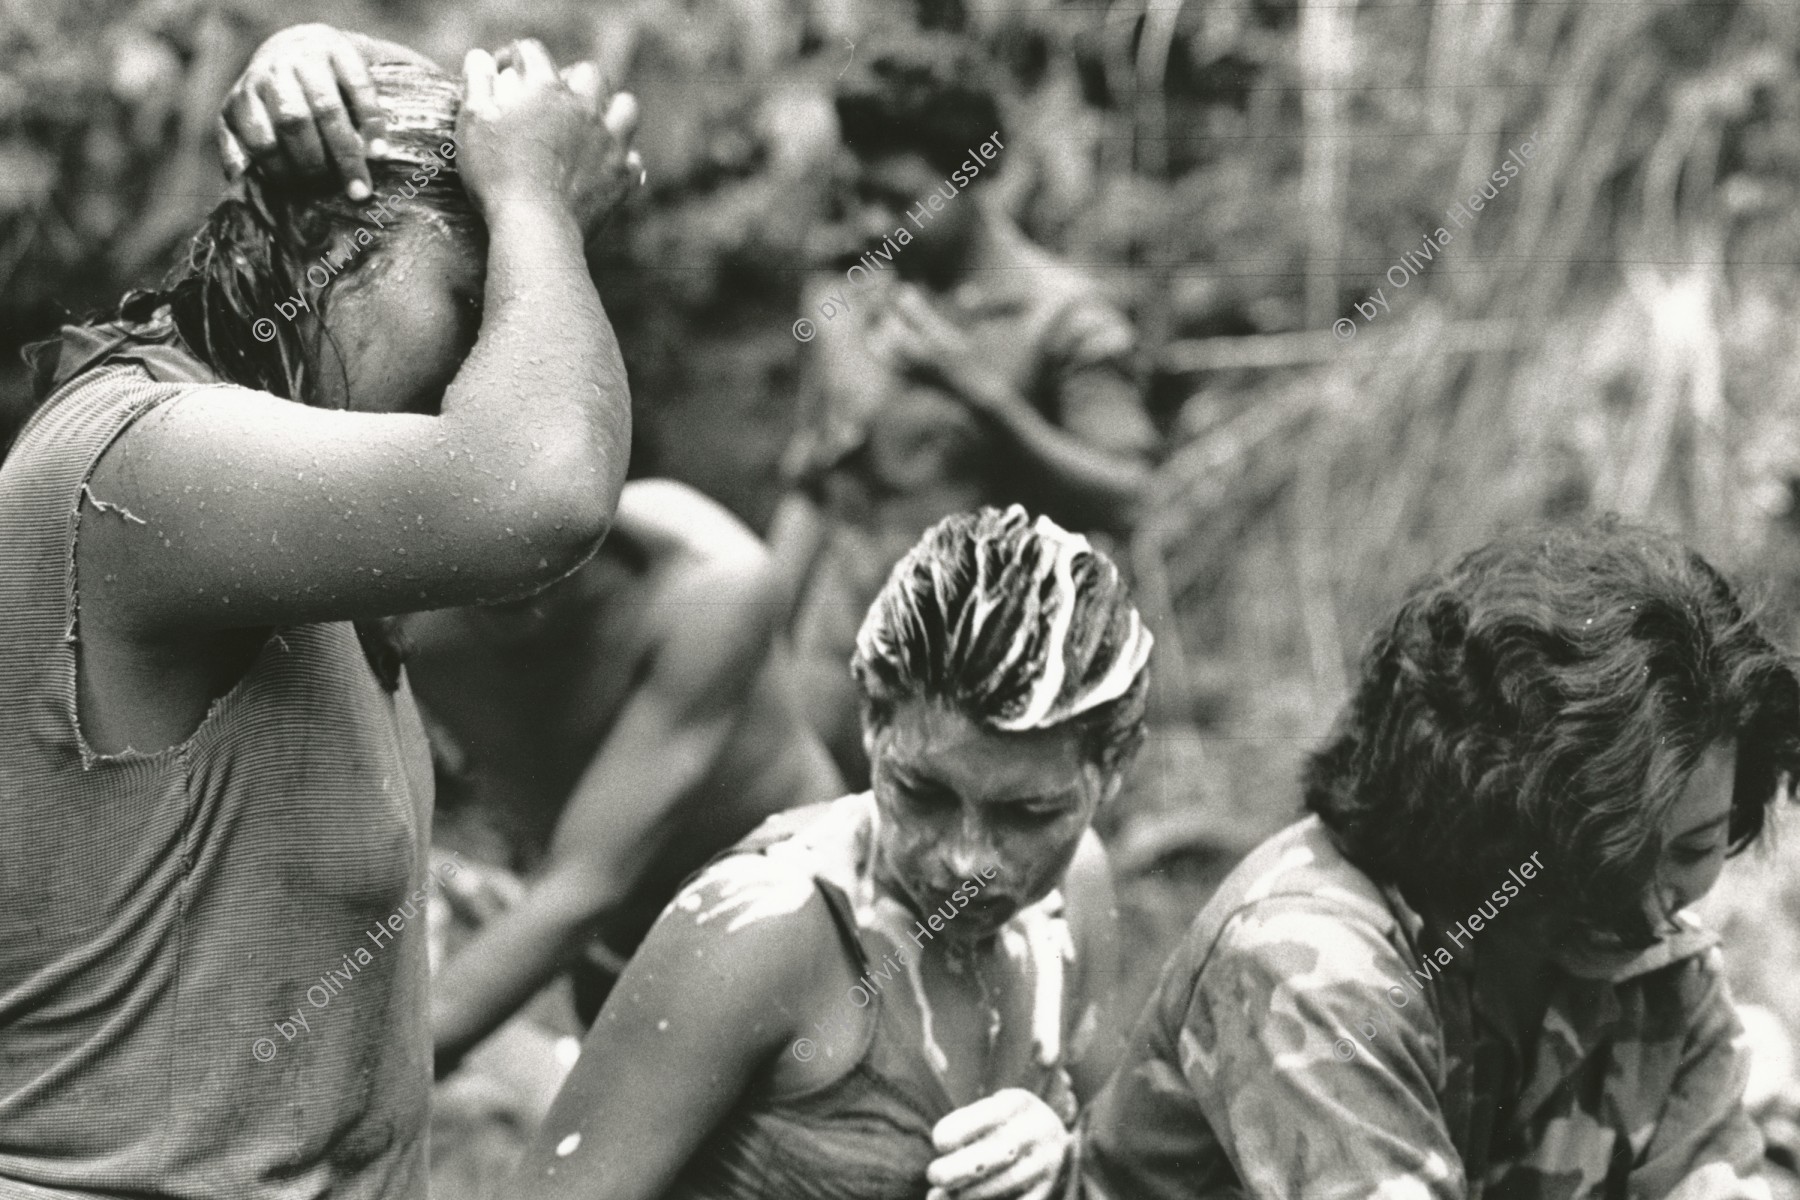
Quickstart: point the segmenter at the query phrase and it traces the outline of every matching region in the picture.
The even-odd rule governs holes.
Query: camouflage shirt
[[[1193,924],[1134,1031],[1127,1058],[1087,1114],[1081,1156],[1087,1200],[1168,1200],[1252,1196],[1274,1200],[1573,1200],[1584,1197],[1720,1200],[1769,1196],[1760,1171],[1761,1141],[1740,1103],[1748,1070],[1714,938],[1692,918],[1645,951],[1609,962],[1562,960],[1542,1025],[1523,1052],[1502,1034],[1471,985],[1481,936],[1441,971],[1418,971],[1444,944],[1394,889],[1378,886],[1341,856],[1316,818],[1307,818],[1264,843],[1232,873]]]

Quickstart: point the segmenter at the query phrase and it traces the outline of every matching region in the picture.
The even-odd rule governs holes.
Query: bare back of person
[[[530,870],[544,857],[556,823],[580,774],[606,739],[634,688],[634,679],[657,640],[649,606],[632,598],[653,595],[667,564],[643,570],[627,560],[616,537],[575,576],[535,598],[503,606],[438,610],[402,618],[408,674],[429,720],[442,778],[434,842],[512,870]]]
[[[497,835],[505,839],[505,862],[526,871],[542,862],[556,824],[580,776],[606,741],[660,652],[706,614],[694,612],[694,592],[742,573],[730,564],[757,546],[750,531],[696,492],[659,482],[627,486],[616,527],[594,561],[559,586],[514,604],[420,613],[404,619],[409,675],[424,708],[467,759],[456,797],[446,793],[439,816],[442,841],[467,839],[481,856]],[[761,663],[750,697],[712,766],[692,792],[730,806],[760,809],[758,817],[796,804],[792,789],[813,779],[809,740],[787,693],[785,655],[773,655]],[[652,507],[679,494],[680,513],[655,514]]]
[[[509,991],[526,988],[550,958],[578,967],[584,959],[615,962],[632,951],[685,877],[775,811],[836,796],[840,784],[819,741],[800,720],[766,614],[757,608],[766,555],[756,537],[725,510],[691,489],[665,480],[629,484],[613,531],[596,559],[559,585],[525,602],[414,615],[402,623],[413,684],[458,767],[445,784],[436,839],[440,847],[529,874],[564,899],[517,917],[544,937],[543,950],[521,957]],[[452,1024],[471,1033],[501,1013],[498,1000],[469,1005],[470,1021]],[[596,1008],[612,973],[577,985],[583,1012]]]

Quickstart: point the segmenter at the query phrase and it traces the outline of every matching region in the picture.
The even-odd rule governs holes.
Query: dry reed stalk
[[[1306,134],[1302,154],[1301,187],[1302,207],[1307,219],[1304,306],[1306,325],[1317,328],[1328,325],[1337,309],[1339,281],[1336,265],[1343,246],[1343,218],[1344,140],[1340,116],[1341,84],[1354,57],[1354,27],[1339,0],[1300,0],[1298,44],[1299,73],[1305,89],[1302,93],[1302,130]]]
[[[1327,719],[1346,696],[1345,650],[1334,606],[1334,572],[1332,560],[1331,519],[1334,501],[1331,491],[1331,462],[1328,456],[1303,456],[1292,498],[1292,549],[1300,619],[1310,662],[1315,719]]]

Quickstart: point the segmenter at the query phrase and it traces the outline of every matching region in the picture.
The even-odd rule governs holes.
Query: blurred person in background
[[[425,711],[465,765],[443,784],[434,845],[532,876],[519,900],[441,965],[432,983],[437,1067],[442,1074],[562,969],[572,970],[579,1019],[591,1023],[622,965],[684,879],[776,811],[841,795],[840,781],[823,747],[799,715],[777,636],[792,606],[781,596],[792,573],[727,511],[681,483],[646,479],[626,484],[610,535],[597,558],[569,579],[520,602],[416,614],[401,621],[408,671]]]
[[[844,146],[840,197],[843,213],[832,273],[811,290],[802,312],[813,328],[810,401],[798,451],[838,463],[829,500],[832,534],[809,586],[795,633],[809,711],[851,782],[868,777],[847,668],[858,624],[893,564],[940,517],[986,504],[1023,503],[1076,530],[1128,533],[1148,475],[1157,440],[1133,373],[1133,328],[1090,279],[1028,240],[1007,215],[985,201],[984,186],[1004,164],[1007,133],[990,67],[976,48],[952,35],[916,34],[869,42],[837,87],[835,104]]]
[[[0,471],[0,931],[0,1192],[29,1196],[422,1197],[429,1065],[425,937],[402,928],[423,896],[432,789],[423,733],[381,619],[404,610],[518,598],[580,567],[612,520],[629,453],[629,395],[609,324],[583,265],[583,247],[635,180],[632,98],[601,95],[597,71],[558,72],[535,42],[467,56],[462,82],[404,47],[367,41],[358,106],[385,119],[368,165],[374,185],[407,199],[378,237],[338,189],[277,182],[253,170],[194,237],[188,264],[159,292],[128,295],[114,321],[68,329],[34,356],[43,399]],[[276,321],[277,305],[306,289],[312,301],[299,319]],[[349,979],[335,992],[318,983],[336,968]]]
[[[507,1195],[622,1200],[784,1197],[788,1200],[1042,1197],[1068,1179],[1069,1121],[1117,1057],[1110,1003],[1116,922],[1104,856],[1089,823],[1114,794],[1141,738],[1151,641],[1112,563],[1080,537],[1015,507],[946,518],[899,565],[867,616],[854,661],[874,775],[873,791],[779,815],[700,874],[663,913],[620,979]]]
[[[1743,1029],[1726,992],[1716,939],[1686,908],[1714,886],[1726,858],[1757,840],[1768,807],[1800,768],[1800,678],[1746,610],[1735,588],[1698,555],[1658,532],[1606,522],[1503,536],[1416,588],[1369,650],[1351,701],[1305,773],[1307,818],[1265,843],[1238,867],[1200,913],[1133,1034],[1127,1059],[1088,1114],[1085,1161],[1089,1197],[1117,1200],[1371,1196],[1747,1200],[1768,1195],[1758,1134],[1743,1106],[1748,1067]]]

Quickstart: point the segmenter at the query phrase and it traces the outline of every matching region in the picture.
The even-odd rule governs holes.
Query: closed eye
[[[933,784],[897,777],[894,782],[902,796],[914,807],[924,810],[934,810],[956,806],[959,802],[955,794],[949,790]]]

